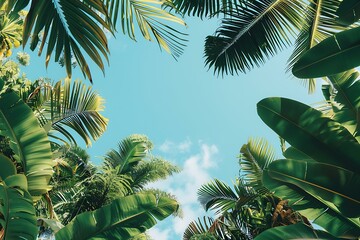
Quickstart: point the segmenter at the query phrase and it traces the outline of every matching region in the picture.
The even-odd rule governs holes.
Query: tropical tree
[[[299,223],[304,224],[311,228],[310,222],[290,207],[287,200],[283,200],[272,193],[263,185],[262,180],[263,170],[275,159],[275,155],[274,151],[265,140],[261,139],[256,140],[250,139],[247,144],[243,145],[240,151],[240,177],[234,185],[234,190],[230,187],[221,181],[216,179],[209,183],[202,186],[198,191],[199,200],[206,210],[215,210],[218,217],[214,220],[210,218],[190,223],[182,238],[185,240],[194,239],[198,236],[206,236],[210,235],[216,239],[253,239],[262,232],[267,229],[278,226],[284,226]]]
[[[109,51],[107,33],[114,34],[116,30],[116,25],[118,21],[121,23],[121,28],[124,34],[135,40],[135,33],[134,22],[136,22],[143,37],[147,40],[155,39],[162,48],[175,56],[175,57],[180,55],[184,46],[183,34],[172,27],[171,23],[186,25],[181,19],[161,8],[163,1],[157,0],[135,1],[121,0],[103,1],[105,0],[85,1],[80,0],[72,1],[42,1],[42,2],[26,0],[6,0],[0,2],[0,7],[10,19],[16,19],[22,9],[28,9],[28,13],[24,21],[22,35],[22,43],[24,47],[30,41],[30,49],[34,51],[38,47],[38,53],[40,56],[46,47],[46,66],[47,66],[54,52],[56,62],[62,58],[69,78],[71,77],[72,71],[72,58],[74,58],[85,76],[92,82],[92,79],[87,59],[84,53],[104,72],[104,60],[108,61],[108,57]],[[166,2],[171,5],[171,0]],[[20,41],[17,37],[15,41]]]
[[[258,114],[264,122],[291,145],[284,153],[285,158],[271,162],[263,175],[264,184],[279,197],[288,199],[291,206],[335,237],[352,239],[360,237],[360,196],[357,190],[360,186],[360,179],[358,175],[360,167],[358,159],[360,148],[358,127],[359,89],[359,73],[355,69],[328,77],[330,84],[323,88],[329,106],[320,111],[299,102],[284,98],[268,98],[258,102]],[[264,237],[279,230],[275,229],[264,233]]]
[[[185,14],[203,17],[218,17],[223,15],[223,20],[213,36],[207,36],[205,43],[205,64],[214,68],[215,73],[232,75],[249,70],[256,66],[260,66],[269,58],[273,56],[288,46],[294,45],[294,49],[288,61],[287,69],[290,70],[306,51],[312,48],[325,39],[334,36],[334,34],[346,29],[352,28],[358,25],[359,13],[359,7],[356,0],[317,0],[313,1],[297,0],[293,1],[287,0],[229,0],[225,1],[215,0],[205,0],[201,1],[191,0],[175,0],[174,5]],[[352,56],[350,60],[346,64],[353,63],[348,69],[360,65],[358,55],[354,53],[354,49],[359,49],[359,34],[355,30],[351,33],[353,37],[351,42],[347,42],[346,49],[352,49],[348,51],[346,57]],[[309,81],[305,81],[311,93],[315,88],[315,80],[311,77]],[[332,67],[340,64],[336,60]],[[336,44],[332,48],[336,52]],[[345,48],[341,47],[341,53]]]

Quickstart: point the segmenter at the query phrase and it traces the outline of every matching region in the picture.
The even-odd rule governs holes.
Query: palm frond
[[[172,54],[175,58],[182,54],[186,42],[185,35],[171,26],[171,23],[186,25],[183,20],[161,8],[163,1],[159,0],[107,0],[108,13],[115,28],[119,17],[123,33],[128,35],[131,39],[136,40],[134,22],[136,21],[141,33],[145,39],[150,41],[154,38],[163,49]]]
[[[287,71],[291,70],[295,64],[305,52],[323,40],[339,31],[344,30],[345,28],[336,23],[336,11],[341,1],[335,0],[317,0],[315,1],[311,1],[306,11],[305,17],[305,21],[301,30],[295,42],[295,47],[293,52],[288,61]],[[315,79],[305,79],[304,82],[308,88],[309,94],[315,91],[316,84]]]
[[[242,3],[242,0],[174,0],[173,5],[177,8],[175,9],[185,15],[196,16],[201,18],[206,17],[212,17],[217,16],[221,13],[227,14],[232,12],[236,6]]]
[[[52,129],[66,137],[71,142],[76,142],[69,129],[75,131],[84,140],[87,145],[91,145],[91,139],[96,140],[105,132],[108,120],[99,113],[104,110],[104,100],[90,87],[88,87],[83,83],[79,81],[75,81],[71,88],[69,79],[65,79],[63,86],[60,81],[53,87],[51,97],[44,102],[40,109],[37,110],[38,115],[43,115],[42,121],[39,122],[44,126],[49,123]]]
[[[202,221],[199,217],[197,221],[192,221],[188,226],[184,232],[183,236],[183,240],[188,240],[193,239],[194,235],[200,237],[196,239],[202,239],[201,236],[205,239],[228,239],[224,233],[223,233],[220,224],[221,226],[221,222],[219,219],[215,219],[215,220],[209,217],[204,216]],[[223,236],[226,238],[221,238],[221,236]]]
[[[131,135],[121,141],[118,145],[118,149],[113,149],[109,151],[106,155],[104,160],[106,165],[110,168],[116,168],[119,174],[123,174],[126,173],[133,167],[146,157],[148,151],[152,148],[152,144],[146,136],[142,135]]]
[[[266,59],[275,54],[291,43],[291,36],[294,36],[295,31],[301,28],[304,8],[304,4],[302,0],[261,0],[259,1],[247,1],[245,5],[239,7],[237,12],[222,21],[222,26],[216,31],[215,36],[207,36],[205,44],[205,54],[206,58],[205,62],[210,68],[214,66],[214,72],[225,74],[237,74],[253,68],[265,62]]]
[[[205,209],[206,211],[210,209],[216,210],[217,214],[228,211],[230,209],[235,209],[237,202],[240,196],[235,192],[227,185],[223,182],[215,178],[214,180],[204,185],[202,185],[198,191],[198,199],[201,204]]]
[[[263,169],[267,168],[270,163],[275,160],[275,151],[269,144],[265,139],[260,138],[258,139],[249,139],[247,144],[244,144],[241,148],[240,153],[241,153],[239,162],[240,166],[240,178],[245,182],[251,186],[256,189],[263,187],[262,180]]]
[[[143,189],[148,183],[154,182],[159,180],[164,179],[176,173],[180,172],[180,168],[170,162],[160,158],[153,158],[148,161],[143,161],[138,164],[131,173],[133,179],[132,188],[139,190]]]
[[[63,54],[64,62],[68,76],[71,77],[72,71],[72,57],[74,56],[82,71],[85,77],[92,81],[91,73],[87,62],[83,54],[85,52],[103,72],[104,66],[101,54],[107,61],[109,52],[107,38],[103,29],[111,30],[108,24],[104,19],[107,14],[107,10],[102,0],[77,0],[69,1],[65,0],[43,1],[33,0],[24,23],[23,40],[24,47],[31,36],[30,48],[34,51],[40,42],[38,54],[42,54],[45,43],[47,43],[46,58],[46,67],[51,59],[52,54],[55,50],[55,62],[59,61],[61,55]]]

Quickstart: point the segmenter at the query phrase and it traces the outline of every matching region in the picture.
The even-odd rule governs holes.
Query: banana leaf
[[[271,239],[282,240],[309,239],[338,239],[323,231],[317,230],[315,230],[308,226],[302,223],[298,223],[291,225],[272,228],[271,228],[265,231],[256,237],[255,240],[267,240]]]
[[[347,30],[338,33],[324,40],[306,52],[294,65],[292,72],[296,77],[303,78],[314,78],[332,75],[354,68],[360,65],[360,27]]]
[[[32,199],[30,195],[27,191],[27,181],[25,175],[21,174],[15,174],[17,175],[8,176],[4,181],[0,183],[0,198],[1,202],[0,207],[0,223],[3,229],[3,234],[1,239],[7,240],[18,239],[36,239],[37,229],[35,213],[35,208],[34,208]]]
[[[290,99],[274,97],[264,99],[257,104],[258,115],[266,124],[291,145],[316,161],[342,167],[351,170],[360,168],[360,162],[358,156],[360,156],[360,146],[357,141],[348,130],[339,123],[325,116],[319,111],[299,102]]]
[[[143,233],[157,223],[156,219],[161,221],[178,210],[178,203],[174,200],[163,196],[156,198],[154,194],[135,194],[114,200],[112,203],[101,208],[90,212],[84,212],[73,219],[70,223],[60,230],[55,235],[57,240],[63,240],[74,239],[78,240],[93,239],[120,239],[122,240],[129,239]]]
[[[358,20],[359,20],[360,16],[360,1],[358,0],[343,0],[340,5],[337,11],[338,18],[337,21],[342,24],[349,25],[353,23]]]
[[[0,134],[10,138],[10,146],[15,153],[16,161],[21,164],[23,171],[27,178],[28,188],[29,193],[32,195],[34,201],[38,200],[42,194],[46,193],[50,188],[49,181],[53,173],[52,164],[52,157],[48,138],[44,130],[40,127],[38,122],[31,109],[13,92],[7,92],[0,95]],[[0,79],[0,85],[3,85],[3,81]]]
[[[353,172],[339,167],[327,164],[313,162],[294,160],[278,160],[269,165],[268,171],[269,175],[274,179],[287,183],[293,184],[295,185],[316,198],[321,198],[334,204],[339,210],[343,214],[348,217],[360,217],[360,192],[355,190],[356,186],[360,186],[360,176]]]

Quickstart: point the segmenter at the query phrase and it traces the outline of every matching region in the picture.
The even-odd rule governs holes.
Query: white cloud
[[[159,150],[164,153],[171,153],[175,154],[180,153],[184,153],[189,152],[192,145],[192,143],[189,138],[179,143],[175,143],[171,141],[167,140],[162,144],[159,146]]]
[[[181,205],[183,213],[183,218],[172,218],[172,226],[167,226],[167,230],[176,233],[178,239],[182,239],[182,235],[190,222],[197,219],[198,217],[202,217],[205,213],[202,206],[201,207],[197,200],[197,192],[200,187],[211,179],[209,171],[217,165],[214,157],[218,152],[218,148],[214,145],[209,145],[204,143],[200,143],[200,153],[192,155],[185,160],[181,166],[183,170],[178,174],[168,179],[151,185],[151,187],[159,188],[168,192],[176,196]],[[162,146],[163,149],[168,149],[172,142],[166,141]],[[191,140],[186,140],[189,146],[191,145]],[[169,237],[165,240],[175,240],[169,236]],[[158,238],[151,234],[155,239],[161,239]]]

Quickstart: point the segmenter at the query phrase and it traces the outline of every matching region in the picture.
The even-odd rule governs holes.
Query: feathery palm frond
[[[256,189],[263,187],[262,181],[262,177],[263,169],[267,168],[270,163],[275,160],[275,151],[269,144],[265,139],[259,138],[261,139],[249,139],[247,144],[244,144],[241,148],[240,153],[241,153],[239,162],[240,166],[240,178],[245,182],[251,186]]]
[[[133,179],[132,188],[139,190],[143,189],[148,183],[157,181],[158,180],[164,179],[174,174],[180,172],[180,168],[170,162],[160,158],[153,158],[147,161],[143,161],[138,164],[131,173]]]
[[[181,55],[185,46],[184,34],[164,22],[180,24],[186,26],[185,22],[181,19],[161,8],[163,1],[161,0],[107,0],[108,13],[115,28],[119,17],[123,34],[127,34],[131,39],[136,40],[135,33],[134,21],[136,21],[141,33],[145,39],[151,41],[154,37],[160,46],[166,51],[176,57]]]
[[[152,148],[152,144],[146,136],[142,135],[132,135],[122,140],[118,145],[118,150],[113,149],[109,151],[106,155],[104,160],[106,165],[110,168],[117,168],[118,173],[121,174],[127,173],[131,168],[135,166],[142,160],[146,157],[148,151]]]
[[[174,0],[173,3],[176,8],[176,10],[184,14],[200,17],[200,18],[207,17],[212,17],[217,16],[221,13],[227,14],[232,12],[236,5],[241,4],[243,0]]]
[[[78,0],[68,1],[64,0],[48,1],[44,1],[32,0],[29,11],[25,19],[23,37],[23,45],[25,46],[31,35],[30,49],[34,51],[40,42],[38,54],[42,54],[45,43],[47,43],[46,58],[46,66],[47,66],[53,52],[55,52],[55,62],[59,61],[61,55],[63,54],[66,70],[69,77],[71,77],[72,71],[72,57],[74,56],[84,75],[92,82],[92,78],[88,64],[83,54],[83,51],[95,62],[102,71],[104,71],[104,64],[101,55],[107,60],[109,51],[107,38],[103,29],[111,30],[109,26],[104,19],[107,14],[107,10],[102,0]]]
[[[202,221],[199,217],[197,221],[192,221],[188,226],[184,232],[183,236],[183,240],[188,240],[193,239],[194,236],[199,236],[198,240],[199,239],[203,239],[201,237],[211,240],[212,239],[216,240],[219,239],[225,239],[223,240],[229,239],[224,233],[221,226],[222,224],[220,218],[215,220],[209,217],[204,216]]]
[[[247,70],[264,63],[266,58],[268,58],[291,43],[291,36],[295,33],[294,29],[298,30],[302,27],[304,5],[302,0],[262,0],[258,1],[248,1],[243,6],[239,6],[237,13],[232,14],[230,18],[225,18],[222,22],[222,26],[216,31],[215,36],[207,36],[205,44],[205,54],[206,58],[205,63],[210,67],[214,66],[214,71],[223,74],[236,74]]]
[[[288,61],[287,71],[291,70],[294,65],[307,50],[313,47],[318,43],[330,36],[342,30],[345,30],[345,27],[340,26],[336,21],[336,11],[341,1],[335,0],[317,0],[315,1],[311,1],[307,9],[305,16],[305,21],[301,30],[295,42],[295,47],[293,52]],[[314,92],[316,84],[315,79],[308,79],[304,80],[307,86],[310,93]]]
[[[73,136],[68,130],[69,128],[75,131],[84,140],[87,145],[91,144],[90,136],[94,140],[98,139],[106,129],[108,120],[99,113],[104,110],[103,99],[90,87],[88,87],[80,81],[75,81],[71,88],[69,79],[65,79],[63,86],[60,81],[53,87],[50,99],[44,102],[41,108],[37,112],[42,126],[50,125],[52,130],[54,130],[62,134],[71,142],[76,142]],[[49,132],[50,136],[57,136],[52,134],[55,131]]]

